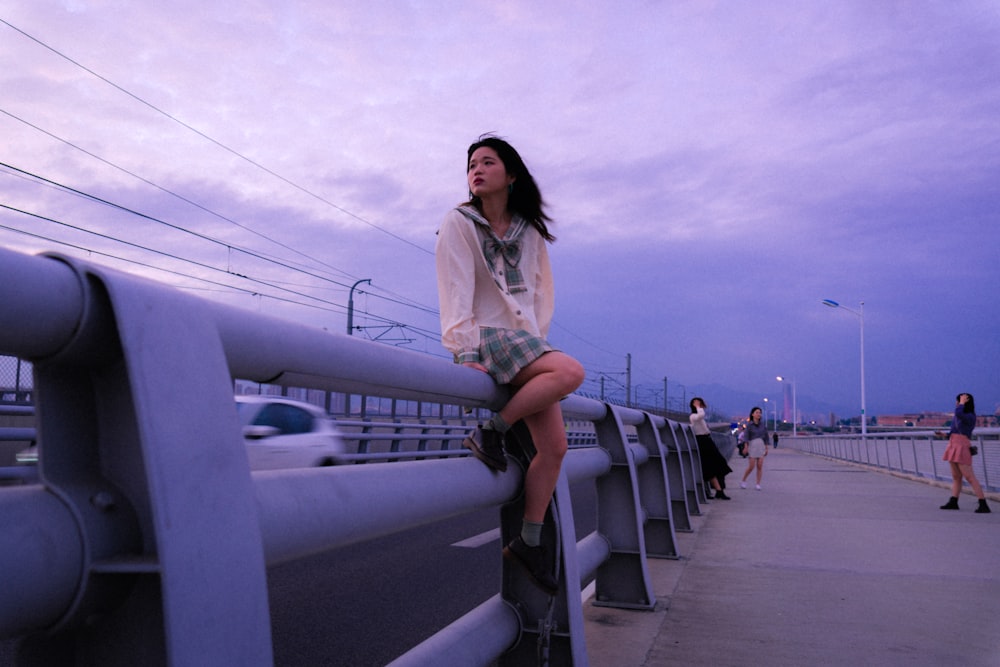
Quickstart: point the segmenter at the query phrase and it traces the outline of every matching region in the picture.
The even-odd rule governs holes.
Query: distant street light
[[[353,328],[353,313],[354,307],[353,294],[355,289],[359,284],[364,283],[371,284],[371,279],[362,279],[355,282],[350,289],[347,314],[347,334],[352,336]]]
[[[774,419],[774,431],[777,432],[777,402],[773,402],[772,404]],[[767,403],[770,403],[769,398],[765,397],[764,396],[763,400],[765,404],[765,410],[764,419],[766,425],[766,413]]]
[[[867,422],[866,403],[865,380],[864,326],[864,315],[863,311],[864,301],[860,302],[860,311],[855,311],[842,305],[835,301],[829,299],[825,299],[821,302],[827,306],[833,308],[839,308],[855,315],[859,317],[860,325],[860,362],[861,384],[861,417],[862,437],[863,441],[867,435]]]
[[[782,377],[784,376],[777,376],[776,379],[780,382],[786,382],[792,385],[793,399],[793,413],[792,417],[793,437],[797,436],[797,402],[796,398],[797,392],[797,386],[795,380]]]

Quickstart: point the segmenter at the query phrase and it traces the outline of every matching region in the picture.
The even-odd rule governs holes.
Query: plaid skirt
[[[556,351],[547,341],[524,330],[489,327],[480,327],[480,341],[479,346],[480,362],[498,384],[509,384],[520,371],[547,352]]]

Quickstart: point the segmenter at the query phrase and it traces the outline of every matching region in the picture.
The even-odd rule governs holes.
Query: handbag
[[[977,445],[970,445],[970,453],[973,457],[974,456],[978,454],[979,449]]]

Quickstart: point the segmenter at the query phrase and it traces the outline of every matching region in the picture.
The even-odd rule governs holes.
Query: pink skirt
[[[969,448],[971,443],[969,438],[963,435],[956,433],[952,433],[949,438],[949,442],[944,452],[942,460],[959,464],[972,465],[972,456]]]

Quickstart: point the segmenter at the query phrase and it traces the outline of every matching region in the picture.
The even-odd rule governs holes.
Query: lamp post
[[[353,329],[353,312],[354,308],[353,295],[355,288],[360,284],[366,282],[371,285],[371,279],[360,279],[353,284],[350,288],[347,315],[347,335],[352,335]]]
[[[797,386],[795,380],[782,377],[784,376],[777,376],[776,379],[780,382],[787,382],[792,385],[793,399],[793,413],[792,417],[793,437],[797,437],[797,402],[796,398],[797,392],[796,390]]]
[[[774,431],[777,432],[777,402],[773,402],[772,406],[773,408],[774,422]],[[765,415],[764,413],[765,422],[766,424],[766,410],[767,406],[766,404],[770,402],[768,397],[764,397],[763,401],[765,404]]]
[[[861,432],[863,441],[866,437],[867,433],[866,395],[865,386],[865,365],[864,342],[864,315],[863,311],[864,301],[860,302],[860,311],[855,311],[842,305],[835,301],[829,299],[825,299],[821,302],[827,306],[833,308],[839,308],[853,314],[859,318],[860,324],[860,357],[861,391]]]

